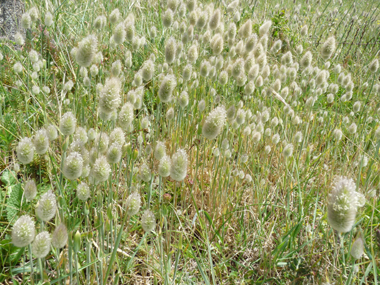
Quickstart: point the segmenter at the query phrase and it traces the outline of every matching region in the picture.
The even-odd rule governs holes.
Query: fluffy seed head
[[[252,34],[252,20],[250,19],[248,19],[240,28],[238,33],[241,38],[246,39]]]
[[[173,22],[173,12],[169,7],[165,12],[162,17],[162,22],[164,26],[165,27],[167,28],[171,26]]]
[[[61,118],[60,125],[60,129],[63,135],[70,135],[74,133],[76,128],[76,119],[72,113],[70,112],[66,112]]]
[[[73,152],[68,155],[69,156],[65,159],[63,169],[63,173],[66,178],[70,180],[74,180],[80,177],[82,173],[83,165],[83,159],[79,152]]]
[[[262,37],[263,35],[268,33],[270,28],[272,24],[273,23],[269,20],[265,22],[261,25],[263,26],[260,26],[259,31],[259,36]]]
[[[211,17],[209,22],[209,26],[211,30],[215,30],[218,26],[221,18],[221,14],[220,9],[216,9]]]
[[[64,224],[60,224],[60,225],[56,227],[53,233],[51,242],[54,247],[59,249],[64,247],[67,243],[68,238],[68,234],[66,226]]]
[[[121,23],[117,24],[114,30],[113,39],[116,44],[121,44],[125,41],[126,35],[125,27],[124,26],[124,22],[119,22]]]
[[[335,52],[336,46],[335,38],[332,36],[330,36],[322,46],[321,51],[321,55],[324,60],[328,60],[333,54]]]
[[[379,61],[378,59],[374,59],[369,65],[369,68],[370,72],[375,73],[379,68]]]
[[[105,153],[107,151],[109,143],[109,138],[107,134],[103,132],[97,136],[95,143],[95,146],[98,150],[101,153]]]
[[[164,143],[160,141],[157,141],[156,146],[154,152],[154,156],[157,160],[161,160],[165,155],[166,157],[166,147]]]
[[[45,25],[49,27],[53,25],[54,21],[53,20],[53,16],[50,12],[46,12],[45,17]]]
[[[49,140],[47,136],[46,131],[45,129],[41,129],[37,131],[33,138],[33,141],[36,153],[41,155],[46,153],[47,149],[48,151],[49,144]]]
[[[50,190],[49,191],[43,194],[38,202],[36,209],[36,213],[37,217],[41,219],[43,221],[48,221],[52,219],[55,216],[57,207],[56,202],[56,197],[54,193]]]
[[[172,98],[172,95],[173,91],[177,84],[176,79],[173,75],[166,75],[161,83],[158,93],[160,100],[165,103],[170,102]]]
[[[223,39],[221,35],[219,34],[215,34],[212,39],[211,41],[212,45],[212,49],[214,54],[217,55],[221,54],[221,53],[223,50]]]
[[[12,243],[17,247],[24,247],[30,244],[34,240],[35,236],[35,224],[32,218],[28,215],[23,215],[16,221],[13,227],[12,232],[11,239],[12,237]]]
[[[301,59],[300,64],[304,69],[308,68],[311,64],[312,60],[312,53],[309,51],[307,51]]]
[[[142,76],[145,81],[147,81],[151,80],[154,74],[154,63],[153,61],[149,59],[150,60],[145,61],[143,65],[141,70]]]
[[[187,155],[184,149],[179,149],[177,152],[172,155],[170,173],[171,178],[176,181],[182,181],[186,176],[187,172],[187,168],[188,162]]]
[[[97,158],[93,166],[91,174],[92,178],[96,181],[95,182],[101,183],[99,182],[105,182],[108,178],[110,174],[111,170],[110,166],[105,156],[100,156],[102,157]]]
[[[109,16],[109,20],[111,24],[116,24],[119,20],[121,16],[121,14],[119,10],[120,9],[115,8],[117,9],[115,9],[111,12]]]
[[[307,36],[308,31],[308,27],[305,25],[301,28],[301,32],[300,32],[302,36],[305,36],[303,37]]]
[[[35,257],[40,258],[44,258],[49,253],[51,245],[51,239],[50,235],[47,231],[43,231],[36,236],[35,239],[32,244],[32,252]]]
[[[22,13],[21,20],[21,27],[24,29],[30,29],[31,27],[32,21],[31,17],[29,13],[24,13],[23,15]]]
[[[109,137],[109,140],[111,144],[114,143],[116,143],[122,146],[125,142],[125,138],[123,130],[121,128],[117,127],[111,133]]]
[[[134,105],[129,102],[128,102],[122,106],[120,113],[119,111],[118,122],[119,126],[124,130],[127,130],[132,123],[133,122],[134,114]]]
[[[219,134],[224,126],[224,125],[226,121],[227,113],[224,106],[220,106],[211,111],[206,119],[204,124],[202,128],[202,134],[208,139],[212,140],[216,138]]]
[[[103,15],[99,16],[94,20],[94,27],[99,30],[104,28],[104,27],[106,23],[106,17]]]
[[[17,73],[21,73],[23,69],[23,67],[21,63],[20,62],[16,62],[13,67],[13,70]]]
[[[142,226],[145,232],[148,233],[154,230],[156,226],[156,220],[154,214],[149,210],[145,210],[142,216],[141,221]]]
[[[219,82],[221,85],[225,85],[228,81],[228,75],[227,71],[222,71],[219,76]]]
[[[355,260],[360,259],[364,252],[364,242],[362,238],[360,237],[358,237],[353,244],[351,250],[351,255]]]
[[[176,53],[177,45],[177,44],[174,38],[172,36],[167,42],[165,46],[165,58],[167,63],[169,63],[169,64],[174,62]]]
[[[165,155],[160,159],[160,162],[158,168],[158,172],[161,177],[168,177],[170,175],[171,167],[171,161],[169,156]]]
[[[138,213],[139,210],[141,206],[141,199],[140,194],[136,191],[129,195],[126,201],[126,209],[128,216],[132,216]]]
[[[92,62],[97,51],[97,39],[95,35],[89,35],[80,42],[79,42],[76,54],[75,55],[76,60],[79,65],[83,67],[87,67],[91,65]]]
[[[25,42],[24,39],[23,35],[21,33],[17,32],[14,37],[15,41],[16,44],[21,46],[24,45]]]
[[[356,185],[354,181],[345,177],[336,177],[333,182],[332,189],[331,193],[328,196],[328,209],[327,218],[329,223],[332,228],[341,233],[349,232],[354,224],[357,211],[359,195],[356,191]]]
[[[293,148],[293,144],[287,144],[283,150],[283,154],[285,157],[286,158],[287,158],[291,156],[292,156],[294,147]]]
[[[178,102],[181,108],[185,108],[188,104],[189,102],[188,93],[186,91],[182,91],[178,99]]]
[[[188,49],[187,58],[189,62],[195,62],[198,58],[198,49],[196,45],[194,44]]]
[[[107,79],[105,84],[104,87],[100,93],[99,102],[99,108],[100,106],[102,112],[106,114],[110,114],[119,107],[119,106],[121,102],[120,92],[121,88],[121,84],[120,80],[116,77],[112,77]]]
[[[35,147],[30,138],[24,137],[19,142],[17,147],[16,148],[17,157],[20,163],[25,164],[29,164],[33,159]]]
[[[343,134],[341,130],[339,129],[335,129],[333,132],[333,136],[336,141],[340,141],[342,137]]]
[[[77,196],[79,200],[86,201],[91,195],[89,187],[85,182],[81,182],[77,187]]]
[[[27,201],[30,201],[34,199],[37,193],[37,187],[35,182],[34,179],[30,179],[28,180],[27,180],[24,186],[24,195]]]
[[[121,147],[122,146],[117,143],[113,143],[108,149],[107,154],[107,160],[110,164],[114,164],[119,162],[121,158],[122,152]]]
[[[139,172],[140,178],[145,182],[150,182],[152,176],[151,171],[147,164],[145,163],[143,163],[140,167]]]

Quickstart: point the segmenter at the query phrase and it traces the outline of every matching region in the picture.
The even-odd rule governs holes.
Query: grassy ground
[[[38,15],[24,36],[24,44],[17,47],[8,40],[0,43],[0,129],[1,169],[0,214],[0,283],[9,284],[147,284],[378,284],[380,260],[379,146],[380,86],[378,69],[371,68],[380,48],[380,4],[375,1],[307,1],[243,1],[235,7],[226,2],[198,0],[193,13],[189,7],[192,1],[27,1],[25,11],[33,15],[32,7],[37,7]],[[76,126],[109,134],[120,125],[121,107],[128,102],[134,105],[133,122],[123,129],[122,160],[110,165],[111,172],[106,181],[97,183],[95,160],[102,155],[100,139],[90,140],[75,147],[76,135],[64,135],[61,127],[63,113],[72,112],[77,120]],[[336,176],[352,177],[358,192],[365,196],[365,205],[358,209],[352,229],[344,234],[336,232],[327,221],[328,197]],[[37,258],[31,246],[16,247],[11,235],[15,223],[21,215],[29,215],[35,220],[36,234],[47,230],[51,235],[59,224],[67,225],[68,241],[61,250],[52,246],[44,258]],[[38,130],[50,125],[57,126],[59,137],[50,141],[48,151],[41,155],[35,153],[31,162],[22,165],[15,149],[23,137],[33,138]],[[163,142],[174,166],[174,154],[182,148],[187,156],[186,178],[178,179],[172,174],[166,178],[159,174],[160,162],[154,154],[158,141]],[[106,78],[116,77],[121,81],[120,100],[109,119],[101,114],[100,103],[105,94]],[[79,66],[74,49],[90,33],[97,37],[96,52],[100,52],[85,70]],[[75,150],[79,151],[91,173],[70,180],[63,171],[67,157]],[[215,139],[208,139],[203,128],[211,111],[223,105],[228,117]],[[53,219],[42,221],[35,211],[41,196],[51,189],[56,196],[57,212]],[[163,102],[160,89],[166,75],[174,75],[176,84],[170,102]],[[124,20],[123,31],[134,27],[134,38],[117,45],[111,38]],[[246,52],[247,37],[239,29],[249,20],[248,25],[257,36],[253,51]],[[131,207],[127,199],[134,191],[141,195],[141,207],[136,215],[126,214]],[[27,179],[35,179],[38,195],[31,201],[26,200],[24,190]],[[350,252],[354,241],[361,237],[364,242],[363,256],[355,260]],[[144,64],[149,58],[154,62],[154,76],[146,80],[140,79]],[[334,37],[336,45],[328,59],[323,58],[323,46],[328,37]],[[82,181],[89,185],[90,197],[84,201],[78,198],[78,186]],[[169,37],[175,38],[177,51],[173,63],[168,56]],[[156,225],[149,231],[144,215],[148,209],[152,211]],[[220,8],[220,23],[213,31],[208,20]],[[218,32],[223,39],[223,48],[219,55],[213,47]],[[313,56],[309,69],[302,66],[302,58],[309,50]],[[96,29],[96,17],[106,16],[105,27]],[[165,27],[168,11],[168,6],[173,8],[173,19],[169,27]],[[248,67],[250,56],[260,69],[257,75]],[[272,23],[270,29],[262,36],[261,26],[269,19]],[[238,74],[234,72],[240,59],[248,66]],[[187,92],[189,104],[181,107],[181,92]],[[189,63],[192,67],[191,79],[185,80],[184,71]],[[199,55],[192,63],[189,54],[193,45]],[[45,25],[47,11],[53,15],[53,25]],[[111,13],[118,8],[121,16],[112,23]],[[227,84],[220,84],[222,70],[228,74]],[[271,48],[278,39],[282,41],[278,51]],[[236,36],[231,37],[232,22],[237,26]],[[250,80],[255,87],[251,93],[246,90]],[[288,52],[292,54],[291,63],[282,56]],[[37,61],[30,55],[31,49],[38,52]],[[21,62],[22,71],[18,73],[13,66]],[[119,72],[113,63],[119,60],[122,65]],[[259,41],[265,46],[262,52],[257,49]],[[336,129],[343,131],[337,140]],[[71,79],[73,88],[66,88]],[[201,17],[206,19],[202,28]]]

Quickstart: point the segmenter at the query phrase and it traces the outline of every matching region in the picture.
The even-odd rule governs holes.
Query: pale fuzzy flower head
[[[32,21],[34,22],[38,19],[39,13],[38,9],[35,7],[31,7],[33,8],[30,8],[28,12],[30,16]]]
[[[66,82],[63,87],[63,91],[66,92],[71,91],[72,87],[73,89],[74,83],[70,80]]]
[[[60,224],[60,225],[56,227],[53,233],[51,242],[54,247],[59,249],[64,247],[67,243],[68,237],[67,227],[63,224]]]
[[[86,144],[88,140],[88,136],[86,130],[82,127],[77,127],[74,136],[74,141],[78,141],[77,140],[83,145]]]
[[[167,28],[171,26],[173,22],[173,12],[169,7],[164,13],[162,17],[162,20],[163,26]]]
[[[112,63],[111,70],[111,74],[114,78],[115,77],[119,76],[122,70],[122,64],[120,60],[116,60],[116,61]],[[116,83],[111,84],[113,85],[112,88],[113,88],[117,87],[115,85]],[[107,81],[106,79],[106,83],[104,87],[107,87]],[[117,83],[120,85],[121,83],[122,82]],[[118,80],[120,81],[117,77],[116,80]],[[110,80],[113,78],[109,79]]]
[[[120,113],[119,111],[118,122],[119,126],[124,130],[127,130],[132,123],[133,122],[134,114],[134,105],[129,102],[128,102],[122,106]]]
[[[114,164],[119,162],[121,158],[122,154],[121,145],[120,145],[117,143],[112,143],[110,147],[108,148],[107,155],[107,160],[110,164]]]
[[[369,69],[371,73],[376,73],[379,68],[379,61],[378,59],[374,59],[369,65]]]
[[[78,64],[83,67],[87,67],[91,65],[97,51],[97,39],[95,35],[89,35],[80,42],[79,42],[77,50],[75,56],[75,58]]]
[[[37,206],[36,207],[36,213],[37,217],[46,222],[50,220],[55,216],[57,207],[56,202],[56,197],[54,193],[50,190],[49,191],[43,194],[38,202]]]
[[[107,151],[109,144],[109,138],[107,134],[103,132],[101,133],[99,133],[95,141],[95,146],[98,150],[101,153],[105,153]]]
[[[37,191],[37,187],[35,182],[34,179],[30,179],[26,181],[24,187],[24,197],[25,197],[27,201],[31,201],[36,197]]]
[[[170,102],[172,98],[172,94],[177,84],[176,79],[173,75],[168,75],[167,74],[161,83],[158,93],[159,97],[162,102],[166,103]]]
[[[182,91],[178,99],[178,102],[181,108],[185,108],[188,105],[189,101],[188,93],[186,91]]]
[[[107,78],[105,85],[100,93],[99,104],[99,106],[102,112],[106,114],[110,114],[120,106],[121,100],[120,92],[121,90],[121,83],[120,81],[117,77]]]
[[[105,156],[100,156],[102,157],[97,158],[92,168],[91,175],[95,182],[100,183],[100,182],[104,182],[108,179],[111,172],[111,168]]]
[[[150,182],[152,175],[151,171],[149,167],[146,163],[143,163],[140,167],[139,171],[139,175],[141,179],[145,182]]]
[[[24,137],[19,142],[16,148],[17,157],[20,163],[23,164],[29,164],[33,159],[35,147],[30,138]]]
[[[166,147],[164,142],[158,141],[157,140],[156,146],[154,152],[154,156],[157,160],[161,160],[165,155],[166,157]]]
[[[154,230],[156,226],[156,220],[154,214],[149,210],[145,210],[142,216],[141,221],[142,226],[145,232],[148,233]]]
[[[32,20],[30,14],[26,12],[27,13],[22,14],[21,19],[21,27],[24,29],[30,29],[32,24]]]
[[[289,143],[291,144],[288,144],[284,147],[283,152],[283,156],[284,154],[285,158],[290,158],[288,157],[292,156],[294,147],[293,148],[293,144]]]
[[[158,172],[161,177],[168,177],[170,175],[171,167],[171,160],[169,156],[166,155],[161,158],[158,168]]]
[[[11,236],[12,240],[12,243],[17,247],[24,247],[30,244],[31,244],[35,237],[35,223],[32,218],[28,215],[23,215],[16,221],[13,227]]]
[[[219,8],[215,10],[213,14],[210,18],[209,23],[209,27],[211,30],[215,30],[218,26],[221,19],[221,12]]]
[[[170,175],[173,180],[178,181],[182,181],[186,176],[187,172],[188,160],[187,155],[184,149],[179,149],[177,152],[172,155],[171,164]]]
[[[347,128],[349,129],[347,129],[349,133],[353,135],[354,134],[356,133],[357,129],[357,125],[354,123],[353,123]]]
[[[49,140],[45,129],[41,129],[37,131],[33,138],[33,141],[35,148],[36,153],[40,155],[45,154],[49,147]]]
[[[265,22],[261,25],[263,26],[260,26],[259,31],[259,36],[262,37],[263,35],[268,33],[270,28],[272,24],[273,23],[269,20]]]
[[[339,176],[334,179],[331,192],[328,196],[328,210],[327,217],[328,221],[332,228],[341,233],[349,232],[354,224],[358,206],[362,206],[363,205],[362,201],[361,203],[362,197],[356,190],[356,186],[355,182],[351,179],[344,177]]]
[[[76,119],[72,112],[66,112],[61,118],[60,125],[60,129],[63,135],[70,135],[74,133],[76,128]]]
[[[74,180],[80,177],[82,173],[83,167],[83,159],[80,153],[76,152],[71,152],[67,157],[64,162],[63,171],[62,171],[65,177],[70,180]]]
[[[128,216],[132,216],[138,213],[139,210],[141,206],[141,199],[140,194],[136,191],[129,195],[126,201],[126,209]]]
[[[23,67],[21,63],[20,62],[16,62],[13,67],[13,70],[17,73],[21,73],[23,69]]]
[[[341,130],[342,129],[338,129],[338,128],[333,131],[333,136],[336,141],[340,141],[342,139],[343,133]]]
[[[23,35],[21,33],[17,32],[14,37],[15,41],[16,44],[22,46],[20,45],[24,45],[25,42],[24,39]]]
[[[43,231],[36,236],[35,239],[32,244],[32,252],[34,256],[38,258],[42,258],[46,257],[50,250],[51,246],[51,239],[50,235],[47,231]]]
[[[321,55],[324,60],[328,60],[332,56],[335,51],[336,47],[336,42],[334,37],[332,36],[328,38],[322,46],[321,51]]]
[[[113,39],[116,44],[122,44],[125,40],[126,36],[126,32],[124,24],[124,22],[119,22],[121,23],[117,24],[114,30]]]
[[[360,259],[364,252],[364,242],[362,237],[358,237],[354,242],[351,249],[351,255],[355,260]]]
[[[91,195],[89,186],[84,182],[81,182],[77,187],[77,195],[78,199],[82,201],[86,201]]]
[[[45,25],[49,27],[53,25],[54,23],[53,16],[50,12],[46,12],[45,17]]]
[[[116,127],[111,133],[109,137],[109,140],[111,144],[114,143],[116,143],[122,146],[125,142],[125,137],[124,132],[120,127]]]
[[[111,12],[109,16],[109,20],[111,24],[115,24],[119,21],[121,17],[121,13],[120,13],[119,9],[115,8],[117,9],[115,9]]]
[[[154,74],[154,62],[152,60],[148,59],[149,60],[145,61],[141,70],[141,73],[144,80],[147,81],[151,80]]]
[[[177,44],[174,38],[172,37],[170,38],[169,38],[165,46],[165,58],[167,63],[169,64],[174,62],[176,54]]]
[[[227,113],[224,107],[225,106],[219,106],[211,111],[206,119],[204,124],[202,128],[202,134],[208,139],[212,140],[216,138],[220,133],[224,126],[226,121]]]

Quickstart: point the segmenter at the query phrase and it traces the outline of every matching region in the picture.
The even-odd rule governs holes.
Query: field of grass
[[[133,0],[117,1],[27,0],[20,24],[25,29],[11,41],[2,39],[0,45],[0,284],[380,284],[380,157],[380,5],[379,1],[325,0],[292,1],[234,0],[216,1],[204,0]]]

